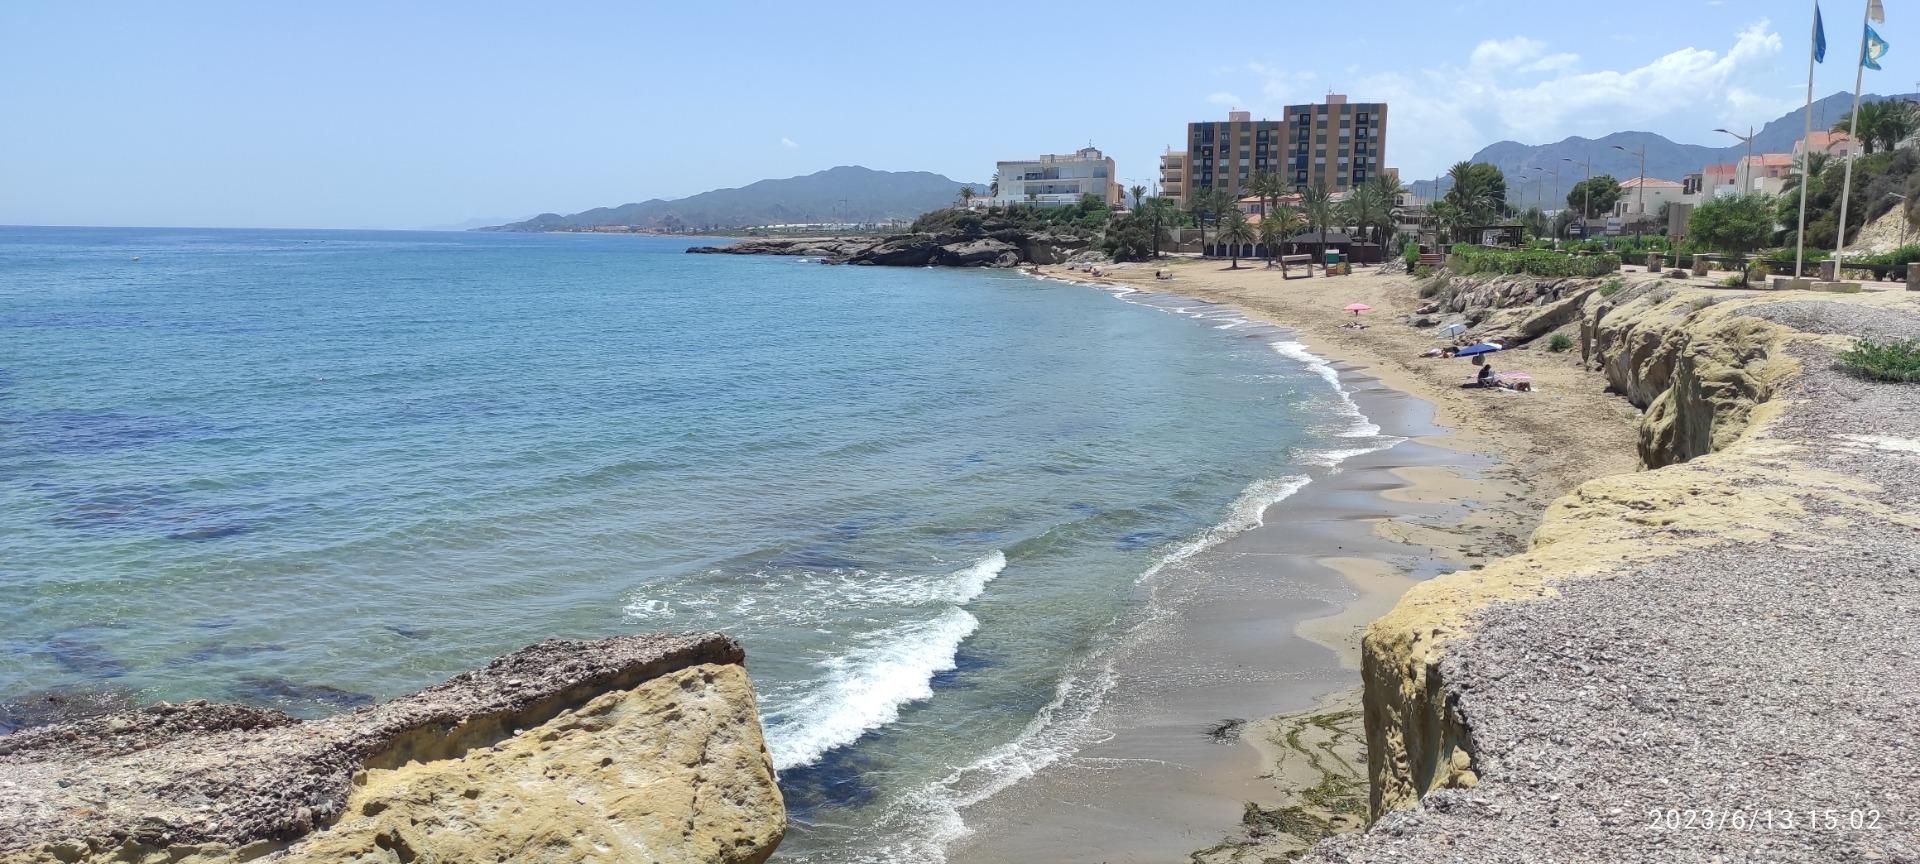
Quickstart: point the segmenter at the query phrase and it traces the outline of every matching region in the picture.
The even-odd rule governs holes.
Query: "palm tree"
[[[1301,195],[1301,209],[1309,228],[1317,230],[1320,236],[1319,247],[1319,260],[1324,263],[1328,229],[1339,215],[1331,194],[1323,183],[1306,189]]]
[[[1434,225],[1436,243],[1451,243],[1453,231],[1465,222],[1465,215],[1455,203],[1449,200],[1440,200],[1428,206],[1428,214]]]
[[[1913,106],[1903,100],[1886,100],[1861,104],[1858,109],[1858,142],[1864,155],[1872,155],[1877,148],[1894,150],[1899,142],[1912,135],[1920,125]],[[1854,115],[1850,113],[1843,116],[1833,127],[1833,131],[1847,133],[1854,130]]]
[[[975,189],[970,185],[961,186],[957,196],[960,203],[963,208],[969,206],[971,201],[977,194]]]
[[[1261,211],[1263,215],[1271,211],[1277,204],[1280,197],[1287,191],[1286,186],[1278,174],[1271,171],[1257,171],[1251,177],[1247,187],[1248,191],[1259,197],[1262,205]]]
[[[1144,209],[1150,218],[1153,235],[1153,256],[1156,260],[1161,257],[1160,242],[1164,224],[1167,220],[1175,203],[1164,197],[1157,196],[1148,200]]]
[[[1204,253],[1206,245],[1206,229],[1208,220],[1212,219],[1218,229],[1223,211],[1231,209],[1237,212],[1231,195],[1224,189],[1216,186],[1198,190],[1189,195],[1189,210],[1201,232],[1201,245]]]
[[[1365,242],[1373,242],[1372,228],[1388,222],[1392,219],[1391,199],[1383,197],[1380,187],[1371,183],[1364,183],[1355,187],[1343,205],[1347,219],[1357,227],[1360,239]]]
[[[1495,165],[1462,161],[1455,164],[1448,172],[1452,187],[1445,197],[1463,212],[1464,217],[1484,225],[1506,211],[1505,196],[1505,177]]]
[[[1392,240],[1397,232],[1397,224],[1405,213],[1400,203],[1409,192],[1400,182],[1397,176],[1389,175],[1381,175],[1366,182],[1373,187],[1383,207],[1384,218],[1381,223],[1380,242],[1384,245]]]
[[[1229,207],[1219,218],[1219,224],[1217,230],[1217,242],[1228,245],[1231,262],[1231,269],[1238,269],[1238,259],[1241,246],[1254,240],[1255,232],[1237,207]]]
[[[1129,190],[1134,202],[1134,209],[1138,211],[1141,207],[1147,190],[1144,185],[1133,185]]]
[[[1258,241],[1261,245],[1265,260],[1270,267],[1276,255],[1277,246],[1287,237],[1270,214],[1262,217],[1256,232]]]
[[[1277,254],[1284,258],[1284,252],[1276,252],[1276,247],[1285,243],[1305,228],[1305,221],[1300,211],[1293,207],[1281,204],[1263,216],[1260,225],[1262,240],[1268,244],[1269,259]],[[1267,240],[1269,231],[1275,239]],[[1282,261],[1283,276],[1286,262]]]

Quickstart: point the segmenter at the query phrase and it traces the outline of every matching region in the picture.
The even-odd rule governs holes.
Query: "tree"
[[[1129,190],[1134,202],[1134,209],[1140,209],[1147,190],[1145,186],[1141,185],[1134,185]]]
[[[1396,232],[1397,224],[1404,212],[1400,203],[1408,192],[1395,175],[1380,175],[1370,180],[1365,184],[1373,187],[1384,208],[1385,218],[1381,223],[1380,242],[1384,245],[1390,243]]]
[[[1903,100],[1885,100],[1859,105],[1858,130],[1859,144],[1864,155],[1872,155],[1878,149],[1895,150],[1899,142],[1914,134],[1920,127],[1920,116],[1916,115],[1915,106]],[[1849,133],[1854,127],[1854,115],[1850,113],[1841,118],[1833,127],[1834,132]]]
[[[1764,245],[1772,236],[1775,222],[1772,201],[1767,195],[1745,194],[1711,199],[1695,207],[1688,221],[1688,237],[1697,243],[1716,250],[1742,256]]]
[[[1433,226],[1437,243],[1452,243],[1454,231],[1466,223],[1466,214],[1456,205],[1446,199],[1434,203],[1428,207],[1428,214]]]
[[[1506,194],[1507,189],[1504,175],[1497,166],[1485,163],[1463,162],[1455,164],[1447,173],[1453,183],[1446,196],[1467,218],[1476,224],[1488,224],[1507,212]]]
[[[1212,219],[1217,226],[1224,210],[1235,209],[1230,193],[1218,187],[1210,187],[1196,190],[1189,195],[1189,210],[1201,232],[1201,243],[1203,250],[1206,246],[1206,236],[1207,220]]]
[[[1160,243],[1165,225],[1170,224],[1175,213],[1175,202],[1164,197],[1157,196],[1148,200],[1142,209],[1150,224],[1152,234],[1151,245],[1152,257],[1156,260],[1161,257]]]
[[[1619,183],[1612,175],[1600,174],[1576,183],[1566,197],[1568,207],[1582,213],[1584,219],[1591,219],[1614,208],[1622,194]]]
[[[1319,247],[1319,258],[1324,262],[1327,231],[1338,215],[1337,208],[1327,187],[1323,183],[1307,189],[1301,193],[1301,210],[1310,230],[1316,230],[1320,236]]]
[[[1276,250],[1305,228],[1305,220],[1299,209],[1281,204],[1263,216],[1260,225],[1262,241],[1268,244],[1268,257],[1284,256],[1285,252]],[[1269,231],[1273,237],[1273,241],[1267,239]]]
[[[1238,269],[1237,262],[1241,246],[1254,241],[1255,235],[1251,225],[1246,221],[1246,217],[1236,208],[1227,208],[1220,219],[1217,231],[1217,242],[1228,245],[1231,262],[1231,269]]]
[[[1372,228],[1389,223],[1393,217],[1391,199],[1383,197],[1381,188],[1371,183],[1363,183],[1354,188],[1343,205],[1346,220],[1356,226],[1360,241],[1373,242]]]
[[[976,190],[971,185],[961,186],[961,188],[958,193],[958,198],[962,207],[966,207],[970,205],[970,201],[977,195]]]
[[[1287,188],[1280,175],[1271,171],[1257,171],[1251,177],[1247,187],[1248,191],[1259,197],[1262,205],[1261,210],[1263,215],[1273,210],[1282,195],[1286,194]]]
[[[1520,215],[1520,222],[1533,237],[1547,237],[1552,230],[1551,221],[1539,207],[1530,207]]]
[[[1153,234],[1153,216],[1142,207],[1114,222],[1108,227],[1101,246],[1114,261],[1122,262],[1147,260],[1157,255],[1157,239]]]

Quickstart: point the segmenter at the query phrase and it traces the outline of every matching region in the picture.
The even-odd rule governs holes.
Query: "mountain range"
[[[1608,174],[1623,180],[1640,175],[1640,149],[1646,148],[1646,176],[1676,181],[1711,164],[1736,163],[1747,151],[1747,145],[1727,136],[1730,146],[1718,147],[1678,143],[1652,132],[1617,132],[1597,139],[1570,137],[1552,144],[1526,145],[1511,141],[1496,142],[1473,155],[1469,161],[1494,164],[1507,176],[1509,201],[1520,207],[1538,206],[1550,210],[1563,207],[1565,194],[1587,174],[1589,158],[1593,175]],[[1752,153],[1790,153],[1804,133],[1804,109],[1796,109],[1770,122],[1753,134]],[[1827,129],[1846,116],[1851,107],[1851,93],[1841,92],[1813,102],[1813,124],[1816,131]],[[1417,200],[1431,200],[1437,186],[1442,193],[1452,184],[1447,180],[1402,178]],[[1865,95],[1863,102],[1917,97]],[[1545,174],[1518,175],[1526,168],[1545,168]],[[1553,171],[1559,168],[1558,193]]]
[[[655,199],[612,207],[596,208],[569,215],[544,213],[524,221],[478,229],[492,231],[534,232],[584,230],[599,226],[625,226],[663,230],[700,230],[776,224],[841,222],[870,223],[905,220],[952,203],[963,186],[970,185],[984,195],[985,184],[967,184],[930,172],[886,172],[856,166],[841,166],[798,177],[763,180],[740,187],[714,190],[678,199]]]

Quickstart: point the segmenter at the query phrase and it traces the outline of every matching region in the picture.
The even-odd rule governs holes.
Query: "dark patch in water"
[[[789,815],[802,821],[809,821],[823,809],[859,807],[872,802],[877,796],[877,790],[864,779],[878,767],[856,746],[839,747],[825,754],[815,763],[779,772],[778,780]]]
[[[101,679],[121,677],[128,673],[126,667],[109,653],[105,647],[99,643],[82,637],[62,634],[49,639],[38,649],[27,652],[49,656],[66,671],[92,678]]]
[[[132,691],[95,688],[75,688],[35,692],[13,699],[0,702],[0,736],[23,729],[131,710],[138,706]]]
[[[114,411],[85,411],[62,409],[31,415],[23,425],[22,436],[31,448],[53,453],[96,453],[135,448],[185,437],[187,426],[173,419]]]
[[[373,696],[320,684],[302,684],[277,676],[249,676],[241,678],[233,690],[236,697],[244,702],[280,708],[296,716],[309,716],[370,705],[376,701]]]
[[[59,527],[77,529],[124,528],[159,519],[162,512],[178,506],[178,499],[170,488],[153,485],[121,485],[75,490],[52,491],[48,495],[48,499],[65,506],[49,520]]]
[[[227,616],[208,618],[196,621],[191,624],[194,628],[215,630],[231,628],[239,623],[237,617]]]
[[[253,526],[242,524],[222,524],[197,527],[170,533],[166,535],[169,540],[198,541],[220,539],[252,532]]]
[[[429,637],[433,631],[425,628],[402,625],[386,625],[384,629],[404,638],[411,639],[423,639]]]
[[[1085,514],[1096,514],[1101,512],[1100,508],[1094,505],[1083,502],[1073,502],[1067,505],[1067,509],[1073,512]]]
[[[969,688],[975,685],[975,674],[995,666],[994,662],[985,656],[970,651],[964,646],[955,654],[955,668],[935,673],[930,680],[934,688]]]
[[[1139,531],[1126,534],[1118,538],[1116,545],[1121,551],[1136,551],[1150,548],[1164,542],[1167,538],[1165,534],[1157,531]]]
[[[1076,473],[1079,469],[1075,467],[1051,464],[1047,464],[1039,466],[1039,470],[1045,473],[1057,475],[1066,475]]]

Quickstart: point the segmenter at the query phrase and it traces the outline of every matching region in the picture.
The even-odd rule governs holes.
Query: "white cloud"
[[[1765,19],[1741,30],[1724,50],[1695,47],[1678,48],[1635,68],[1584,69],[1581,55],[1558,51],[1542,40],[1521,36],[1480,42],[1461,63],[1361,77],[1347,91],[1352,98],[1391,104],[1387,160],[1410,180],[1428,176],[1498,140],[1512,139],[1531,144],[1549,143],[1573,135],[1595,136],[1632,129],[1653,129],[1683,140],[1696,140],[1715,125],[1764,123],[1800,104],[1796,99],[1763,95],[1775,92],[1772,69],[1783,50],[1783,39]],[[1248,67],[1264,86],[1276,81],[1274,69]],[[1276,89],[1300,94],[1301,88],[1281,78]]]
[[[789,137],[782,137],[779,139],[781,145],[787,149],[797,149],[801,146]]]
[[[1244,104],[1240,97],[1232,93],[1222,91],[1209,94],[1205,99],[1208,103],[1219,105],[1236,106]]]

